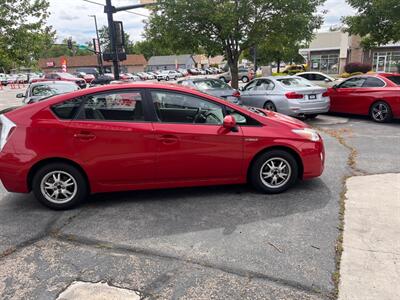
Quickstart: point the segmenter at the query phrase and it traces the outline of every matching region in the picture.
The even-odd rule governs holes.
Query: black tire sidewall
[[[268,104],[272,104],[274,108],[273,112],[277,112],[277,109],[275,105],[272,101],[267,101],[264,105],[263,109],[264,107],[264,109],[269,110],[266,108]]]
[[[299,167],[297,162],[293,155],[288,152],[281,150],[271,150],[260,155],[253,163],[251,167],[250,174],[250,179],[253,186],[259,191],[263,193],[272,194],[276,194],[284,192],[288,189],[297,181],[298,177]],[[264,163],[268,160],[275,157],[279,157],[285,159],[290,165],[292,170],[290,179],[288,180],[286,184],[281,187],[274,189],[267,186],[263,183],[260,177],[260,170]]]
[[[370,116],[372,120],[378,123],[386,123],[391,122],[393,117],[392,112],[392,110],[390,106],[387,102],[383,101],[377,101],[371,105],[370,112]],[[387,106],[388,110],[388,114],[386,118],[385,119],[380,121],[381,120],[376,120],[373,116],[373,110],[374,106],[379,105],[379,104],[383,104]]]
[[[247,76],[243,76],[242,78],[242,82],[244,83],[248,83],[249,82],[249,78]]]
[[[52,209],[59,210],[64,210],[72,208],[76,206],[80,203],[87,197],[88,193],[88,188],[86,180],[82,174],[78,169],[71,165],[64,163],[51,163],[40,168],[35,174],[33,178],[32,184],[32,188],[35,196],[39,202],[48,207]],[[40,185],[42,180],[45,175],[54,171],[63,171],[73,176],[77,184],[77,192],[74,198],[70,201],[66,203],[60,204],[55,203],[48,201],[42,193]]]

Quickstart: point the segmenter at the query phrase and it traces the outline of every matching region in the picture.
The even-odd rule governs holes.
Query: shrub
[[[351,74],[353,73],[360,72],[364,74],[365,73],[366,73],[372,69],[372,67],[370,64],[366,64],[359,62],[352,62],[354,63],[349,63],[345,65],[345,70],[346,72]]]
[[[353,72],[355,73],[351,73],[350,76],[350,77],[354,76],[363,75],[366,73],[358,72]]]
[[[350,74],[346,72],[347,73],[343,73],[339,76],[342,78],[349,78],[351,75]]]

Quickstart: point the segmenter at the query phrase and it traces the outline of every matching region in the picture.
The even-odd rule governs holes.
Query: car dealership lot
[[[53,299],[75,280],[98,282],[106,281],[113,285],[139,291],[147,298],[244,299],[325,299],[335,291],[332,276],[335,271],[335,246],[339,231],[339,201],[344,177],[354,174],[367,174],[399,172],[400,166],[398,151],[400,144],[399,122],[390,124],[377,124],[365,118],[322,116],[310,123],[320,129],[325,140],[327,156],[326,169],[321,178],[298,184],[286,193],[272,196],[259,194],[247,186],[235,186],[147,191],[94,195],[81,208],[64,212],[53,212],[39,205],[32,195],[9,194],[1,188],[0,197],[0,294],[8,298],[24,298]],[[15,91],[0,91],[0,109],[20,103],[13,96]]]

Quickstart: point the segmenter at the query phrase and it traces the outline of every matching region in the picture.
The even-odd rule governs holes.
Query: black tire
[[[309,114],[305,116],[307,119],[314,119],[319,115],[317,114]]]
[[[222,76],[223,77],[218,78],[221,80],[226,83],[227,83],[227,82],[226,78]]]
[[[264,104],[263,108],[270,111],[277,112],[277,109],[275,105],[272,101],[268,101]]]
[[[393,118],[392,110],[390,106],[387,102],[383,101],[377,101],[371,105],[370,112],[370,117],[376,122],[380,123],[384,123],[391,122]]]
[[[78,169],[71,165],[64,163],[51,163],[44,166],[38,170],[35,174],[33,178],[32,184],[32,188],[35,196],[39,202],[48,207],[55,210],[65,210],[70,209],[76,206],[84,200],[88,195],[89,191],[88,184],[84,176]],[[61,179],[64,180],[68,179],[68,176],[72,177],[75,182],[71,181],[77,186],[72,193],[70,188],[69,193],[75,194],[71,199],[65,202],[59,201],[49,201],[50,194],[46,196],[45,192],[42,192],[42,183],[46,178],[46,176],[50,176],[48,180],[53,180],[55,184],[56,182],[52,176],[54,172],[64,173],[60,176],[67,176]],[[58,195],[62,189],[60,187],[56,188],[53,189],[58,189]],[[56,178],[57,176],[58,173],[55,173]],[[76,186],[74,184],[72,188]]]
[[[250,170],[250,180],[253,186],[259,191],[263,193],[272,194],[276,194],[281,193],[285,191],[291,187],[297,181],[298,177],[299,167],[297,162],[293,155],[285,151],[281,150],[271,150],[259,156],[253,163]],[[270,164],[272,161],[276,167],[280,166],[278,162],[283,162],[286,166],[283,173],[276,171],[268,171],[272,169],[266,164]],[[263,169],[265,172],[264,174],[270,173],[273,181],[277,176],[277,180],[282,182],[277,182],[275,188],[272,183],[266,182],[270,179],[262,179]],[[288,175],[284,179],[280,177],[285,171]]]
[[[167,81],[171,80],[170,79],[168,76],[164,79]]]
[[[245,83],[249,82],[249,80],[248,76],[243,76],[241,80],[242,80],[243,83]]]

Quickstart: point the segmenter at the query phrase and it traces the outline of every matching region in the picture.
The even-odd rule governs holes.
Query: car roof
[[[49,84],[66,85],[76,85],[76,83],[69,81],[63,81],[57,80],[59,81],[53,81],[50,80],[46,81],[41,81],[35,82],[30,84],[30,86],[33,86],[45,84]]]

